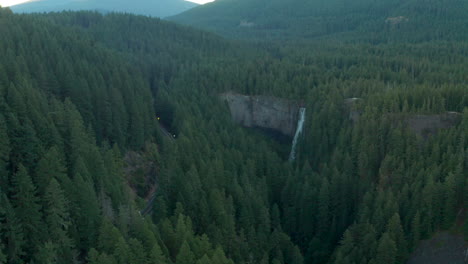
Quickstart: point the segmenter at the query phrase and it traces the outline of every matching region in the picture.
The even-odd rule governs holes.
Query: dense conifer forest
[[[71,12],[19,15],[0,8],[0,237],[0,264],[52,263],[227,264],[349,264],[405,263],[420,241],[445,230],[468,239],[468,93],[468,43],[442,34],[440,39],[403,37],[398,42],[378,41],[359,30],[337,37],[321,38],[292,42],[247,42],[225,39],[213,34],[162,20],[126,14],[101,14],[94,12]],[[288,161],[289,141],[279,141],[257,130],[244,128],[232,122],[229,110],[218,94],[228,91],[250,95],[269,95],[303,102],[308,111],[304,131],[300,139],[296,161]],[[445,115],[448,111],[457,118],[454,124],[435,133],[417,133],[407,124],[413,116]],[[359,113],[359,119],[349,119],[350,111]],[[351,105],[346,102],[350,98],[356,98]]]
[[[279,0],[218,0],[213,3],[199,6],[168,19],[207,30],[232,38],[238,38],[259,41],[286,41],[294,42],[319,38],[337,38],[341,40],[346,39],[359,42],[370,41],[374,43],[389,42],[414,42],[438,40],[466,40],[466,13],[468,9],[468,2],[461,0],[361,0],[330,0],[326,1],[318,0],[291,0],[287,1]]]

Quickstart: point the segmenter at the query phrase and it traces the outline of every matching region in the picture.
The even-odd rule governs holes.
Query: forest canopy
[[[416,41],[409,35],[397,43],[367,41],[372,33],[353,31],[354,42],[346,38],[318,39],[288,44],[273,42],[246,42],[224,39],[216,35],[162,20],[126,14],[101,14],[94,12],[71,12],[19,15],[8,9],[0,9],[0,131],[0,263],[117,263],[230,264],[264,263],[273,264],[334,263],[404,263],[421,241],[444,229],[468,238],[468,221],[465,214],[468,198],[468,43],[451,37]],[[289,143],[278,142],[261,132],[241,127],[232,122],[227,106],[219,98],[219,94],[228,91],[250,95],[267,95],[303,101],[308,113],[295,162],[288,162]],[[407,120],[419,116],[438,116],[453,112],[457,121],[444,129],[422,135],[412,130]],[[360,114],[358,120],[349,119],[350,110]],[[354,105],[345,104],[348,98],[360,98]]]

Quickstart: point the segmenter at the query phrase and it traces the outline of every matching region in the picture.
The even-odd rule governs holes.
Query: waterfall
[[[290,153],[289,157],[289,161],[291,161],[295,160],[296,156],[296,147],[298,140],[299,137],[302,132],[305,119],[305,113],[306,109],[302,107],[299,110],[299,117],[295,134],[292,144],[291,152]]]

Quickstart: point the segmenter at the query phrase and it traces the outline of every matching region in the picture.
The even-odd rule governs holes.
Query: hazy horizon
[[[185,1],[193,2],[199,4],[204,4],[215,1],[216,0],[187,0]]]
[[[33,2],[30,0],[0,0],[0,6],[4,7],[8,7],[17,5],[28,2]],[[184,1],[193,2],[199,4],[204,4],[215,1],[213,0],[186,0]],[[32,0],[35,1],[43,1],[41,0]]]
[[[16,5],[24,3],[30,1],[28,0],[0,0],[0,6],[5,7],[13,6]]]

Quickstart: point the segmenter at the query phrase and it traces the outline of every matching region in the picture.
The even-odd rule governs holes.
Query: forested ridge
[[[91,10],[104,13],[115,12],[123,12],[142,15],[146,15],[156,17],[164,17],[174,15],[180,13],[196,6],[197,4],[188,1],[180,0],[137,0],[130,2],[122,0],[101,0],[97,1],[93,0],[82,1],[66,0],[41,0],[37,1],[29,1],[11,6],[11,9],[16,13],[32,13],[51,12],[70,11]]]
[[[398,42],[414,42],[440,40],[466,40],[466,35],[468,4],[465,0],[357,0],[353,1],[341,0],[292,0],[287,2],[280,0],[219,0],[212,3],[199,6],[169,18],[170,20],[215,32],[227,37],[253,40],[258,41],[285,41],[296,42],[304,39],[308,40],[320,37],[329,37],[356,42],[371,41],[375,43]]]
[[[320,39],[292,44],[239,42],[223,39],[213,34],[143,16],[82,12],[18,15],[7,9],[0,9],[0,121],[0,263],[156,263],[193,264],[264,263],[279,264],[326,263],[404,263],[421,240],[443,230],[468,238],[468,219],[465,215],[468,199],[468,47],[465,42],[450,38],[375,43],[359,30],[351,32],[352,37]],[[219,98],[219,94],[228,91],[251,95],[268,95],[303,101],[308,113],[295,162],[287,162],[289,143],[278,142],[259,131],[243,128],[233,123],[227,107]],[[409,129],[404,120],[410,116],[443,114],[454,111],[460,121],[425,138]],[[153,167],[150,175],[141,172],[130,173],[124,159],[132,151]],[[140,215],[150,188],[156,190],[151,214]],[[349,120],[350,108],[361,115],[358,121]],[[169,141],[159,126],[168,130],[176,138]],[[347,98],[360,98],[352,106],[345,104]]]

